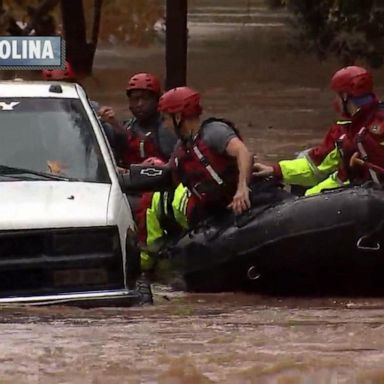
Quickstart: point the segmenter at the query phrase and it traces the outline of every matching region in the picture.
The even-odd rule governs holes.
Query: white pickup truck
[[[0,83],[0,303],[45,303],[90,300],[115,300],[128,305],[136,303],[139,295],[134,289],[139,270],[138,253],[133,245],[134,223],[130,207],[119,181],[113,156],[102,128],[82,88],[78,84],[13,81]]]

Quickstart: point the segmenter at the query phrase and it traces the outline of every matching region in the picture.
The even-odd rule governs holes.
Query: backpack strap
[[[211,165],[209,161],[202,153],[196,144],[194,145],[193,145],[192,149],[202,165],[203,165],[214,181],[219,185],[223,185],[224,183],[222,179],[219,175]]]

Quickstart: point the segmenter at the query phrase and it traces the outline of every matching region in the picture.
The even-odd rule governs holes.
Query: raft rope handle
[[[384,219],[379,222],[379,223],[373,230],[362,236],[357,240],[356,247],[363,250],[368,251],[379,251],[381,247],[379,241],[376,241],[376,245],[373,247],[366,246],[362,244],[363,241],[377,234],[382,232],[384,228]]]
[[[365,235],[359,238],[356,244],[357,248],[362,250],[373,251],[379,251],[381,247],[380,243],[377,241],[375,245],[376,246],[365,246],[361,244],[363,241],[371,236],[371,234],[367,234],[369,235]]]
[[[364,235],[359,238],[356,244],[356,246],[358,249],[370,251],[379,251],[381,247],[380,242],[376,240],[376,244],[373,246],[366,246],[362,243],[366,240],[382,231],[384,226],[384,220],[381,220],[377,226],[371,231]]]

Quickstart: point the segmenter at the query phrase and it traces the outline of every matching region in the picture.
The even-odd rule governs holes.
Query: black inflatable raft
[[[373,186],[345,188],[327,192],[311,197],[296,197],[270,205],[262,204],[236,219],[230,214],[206,222],[184,236],[173,246],[167,250],[172,265],[183,278],[189,291],[210,292],[232,290],[271,291],[275,293],[290,293],[296,291],[302,294],[326,293],[329,289],[345,293],[384,292],[384,191]]]

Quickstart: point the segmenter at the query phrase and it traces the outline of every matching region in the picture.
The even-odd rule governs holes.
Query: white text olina
[[[10,41],[6,40],[0,40],[0,59],[17,59],[54,59],[54,55],[51,40],[40,41],[42,40],[31,40],[29,39],[27,40],[18,41],[14,40]]]

